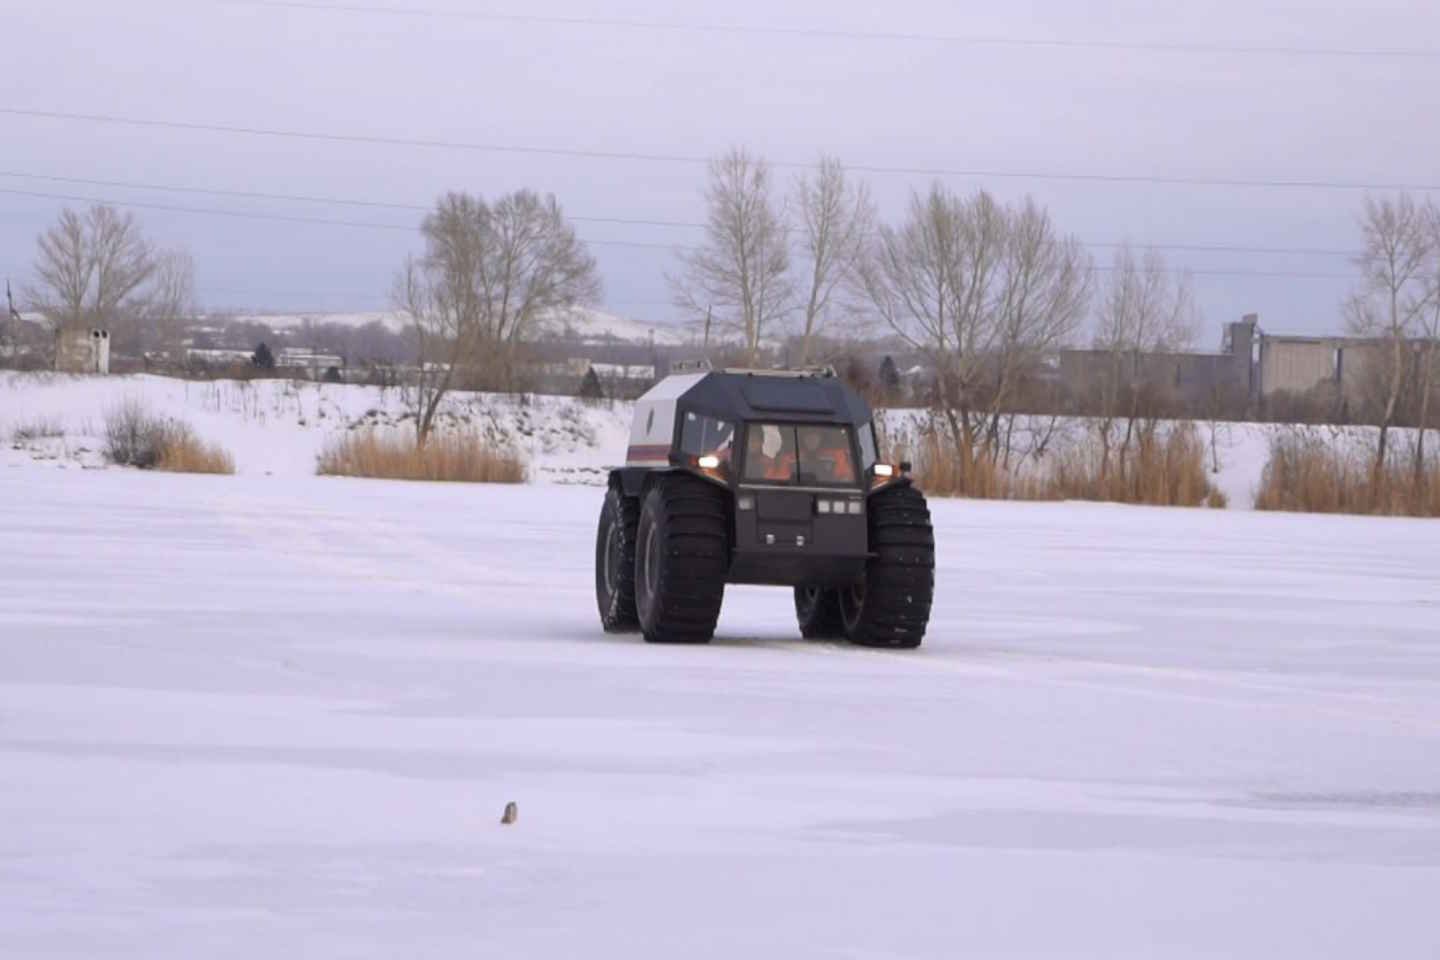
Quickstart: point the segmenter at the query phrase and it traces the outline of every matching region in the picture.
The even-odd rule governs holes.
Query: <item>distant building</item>
[[[292,371],[302,371],[311,379],[320,380],[329,369],[344,370],[345,360],[338,355],[319,352],[309,348],[287,347],[281,349],[276,356],[276,370]]]
[[[108,330],[95,328],[62,328],[57,334],[55,358],[55,368],[57,372],[67,373],[108,375],[110,371],[110,335]]]

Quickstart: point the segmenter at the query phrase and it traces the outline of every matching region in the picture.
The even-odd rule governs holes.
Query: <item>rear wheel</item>
[[[618,484],[611,484],[603,505],[597,532],[596,553],[596,598],[604,631],[612,633],[633,632],[639,627],[635,594],[635,556],[640,508],[637,498],[626,497]]]
[[[795,587],[794,594],[796,613],[802,636],[807,639],[828,639],[844,637],[845,633],[844,623],[841,612],[839,591],[832,588],[810,587]]]
[[[654,643],[706,643],[713,637],[721,606],[729,560],[729,543],[725,492],[710,483],[687,475],[674,474],[658,478],[644,498],[639,517],[635,575],[637,613],[646,641]]]
[[[863,582],[839,590],[839,605],[846,635],[852,643],[873,647],[912,649],[921,645],[928,623],[934,594],[934,535],[925,495],[911,486],[898,486],[873,495],[868,506],[869,541],[872,553]]]

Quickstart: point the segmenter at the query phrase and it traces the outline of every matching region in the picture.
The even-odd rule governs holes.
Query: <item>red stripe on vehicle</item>
[[[637,445],[628,447],[627,454],[627,461],[664,461],[668,462],[670,450],[669,445]]]

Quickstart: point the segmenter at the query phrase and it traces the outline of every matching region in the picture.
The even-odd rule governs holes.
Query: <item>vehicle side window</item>
[[[878,455],[873,426],[867,422],[859,430],[859,440],[861,459],[861,470],[868,470],[878,462]]]
[[[694,456],[717,455],[723,462],[730,463],[734,439],[734,425],[726,421],[693,413],[685,413],[681,439],[681,451]]]

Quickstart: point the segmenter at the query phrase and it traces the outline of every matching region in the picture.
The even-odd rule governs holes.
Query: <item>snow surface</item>
[[[0,957],[480,957],[484,958],[1433,957],[1440,954],[1440,619],[1434,522],[1051,504],[937,502],[938,600],[926,647],[906,655],[798,641],[786,592],[732,587],[714,646],[669,649],[600,633],[593,605],[592,546],[599,491],[555,486],[457,487],[254,474],[225,478],[15,467],[0,477]],[[516,825],[498,823],[508,801],[520,808]]]

